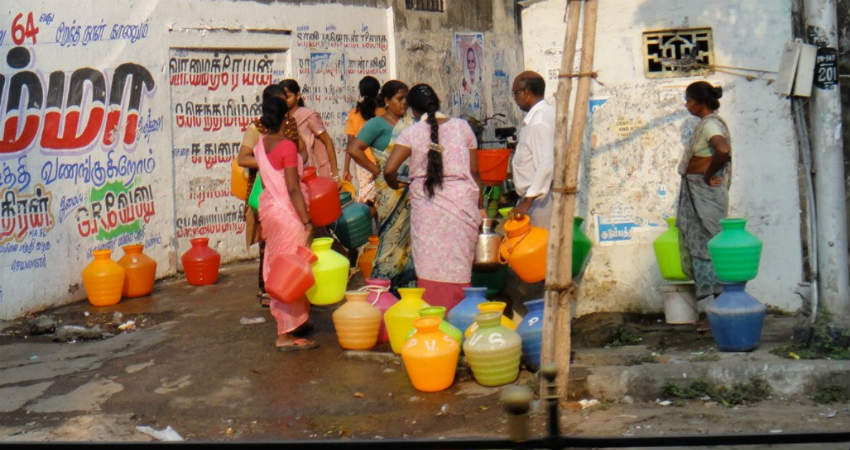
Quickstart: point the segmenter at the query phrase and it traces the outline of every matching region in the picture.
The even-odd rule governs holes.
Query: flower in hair
[[[439,144],[432,142],[429,145],[429,151],[435,151],[439,153],[442,153],[443,149],[443,146]]]

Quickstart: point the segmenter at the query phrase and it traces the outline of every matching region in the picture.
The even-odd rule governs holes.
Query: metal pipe
[[[811,138],[815,176],[816,216],[818,243],[819,302],[832,313],[835,323],[846,325],[850,319],[850,278],[848,274],[848,252],[842,138],[841,106],[837,72],[837,17],[835,0],[805,0],[805,10],[808,40],[818,48],[814,87],[810,112]]]
[[[814,324],[817,314],[819,297],[818,292],[818,253],[816,207],[814,196],[810,138],[801,99],[792,97],[792,109],[794,122],[797,132],[798,142],[806,175],[806,199],[807,209],[806,220],[810,273],[810,323]]]

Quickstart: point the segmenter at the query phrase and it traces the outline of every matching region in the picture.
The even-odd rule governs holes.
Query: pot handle
[[[510,255],[515,247],[506,236],[503,240],[503,244],[505,245],[507,255],[510,256]],[[531,231],[529,227],[529,231],[525,233],[518,239],[516,244],[517,246],[529,235]],[[501,264],[507,264],[508,262],[502,255],[501,249],[500,248],[499,256],[499,260]]]
[[[373,292],[377,294],[373,300],[370,304],[374,306],[380,297],[380,293],[381,294],[385,292],[389,292],[389,288],[382,287],[382,286],[367,285],[362,287],[357,291],[372,293]]]

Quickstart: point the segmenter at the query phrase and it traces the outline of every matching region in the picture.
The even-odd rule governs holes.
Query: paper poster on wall
[[[483,33],[455,33],[455,50],[459,65],[462,69],[462,76],[456,91],[460,93],[461,103],[461,113],[475,117],[480,116],[481,110],[482,86],[483,45]]]
[[[295,71],[293,75],[300,85],[305,106],[316,111],[334,144],[338,163],[341,169],[348,138],[344,131],[345,123],[349,112],[359,100],[358,84],[364,76],[374,77],[382,84],[389,80],[390,68],[388,48],[389,42],[384,28],[379,26],[377,18],[372,25],[364,23],[357,27],[343,29],[339,24],[325,24],[299,25],[295,34],[295,46],[292,50],[292,59]]]

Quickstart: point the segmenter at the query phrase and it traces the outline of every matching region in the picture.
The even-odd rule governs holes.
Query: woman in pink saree
[[[479,226],[483,214],[477,166],[476,139],[467,121],[448,117],[439,112],[440,102],[432,88],[424,83],[411,88],[407,96],[408,104],[419,121],[402,131],[397,140],[383,171],[387,184],[396,189],[398,185],[398,168],[409,158],[411,218],[410,232],[414,264],[418,278],[416,286],[425,288],[424,300],[434,306],[445,306],[448,311],[464,298],[462,287],[469,286]]]
[[[262,232],[266,243],[262,277],[267,281],[271,270],[271,263],[278,255],[295,253],[298,246],[308,244],[312,236],[313,228],[308,211],[307,197],[303,193],[308,188],[300,182],[303,162],[293,141],[285,137],[282,124],[286,116],[287,109],[283,89],[277,85],[270,85],[263,92],[263,98],[261,123],[269,131],[256,144],[254,153],[263,182],[264,189],[259,199],[259,214],[263,227]],[[277,337],[275,345],[281,351],[301,350],[317,347],[316,343],[305,338],[292,336],[294,332],[307,322],[309,311],[309,303],[305,297],[290,303],[285,303],[271,297],[270,310],[277,323]]]
[[[288,111],[288,116],[294,118],[297,124],[300,136],[305,144],[308,155],[307,165],[316,166],[318,175],[330,177],[339,182],[338,164],[335,147],[318,113],[304,106],[304,102],[301,96],[299,83],[293,79],[285,79],[279,83],[285,92]]]

